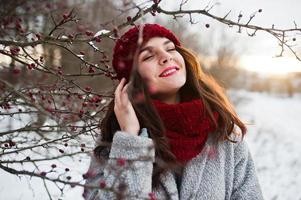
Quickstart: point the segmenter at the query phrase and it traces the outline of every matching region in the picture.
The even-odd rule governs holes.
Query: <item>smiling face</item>
[[[185,84],[186,80],[186,71],[184,59],[181,54],[177,51],[173,42],[166,38],[160,37],[155,37],[150,39],[147,43],[143,45],[139,54],[138,59],[138,71],[141,76],[147,83],[154,93],[151,95],[155,98],[167,103],[174,103],[178,102],[178,92],[181,87]]]

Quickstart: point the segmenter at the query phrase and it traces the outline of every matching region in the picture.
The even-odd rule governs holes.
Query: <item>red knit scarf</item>
[[[209,133],[215,130],[216,128],[208,113],[205,109],[203,102],[199,98],[191,101],[174,104],[167,104],[157,100],[152,101],[158,112],[164,124],[166,130],[165,135],[168,139],[171,149],[171,150],[176,157],[179,162],[185,163],[193,158],[199,154],[202,150],[206,142]],[[218,120],[218,113],[214,112],[213,114],[216,121]]]

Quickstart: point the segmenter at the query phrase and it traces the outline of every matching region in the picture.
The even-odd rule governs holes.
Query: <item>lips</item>
[[[173,74],[180,69],[178,68],[180,67],[174,66],[170,66],[172,67],[168,67],[163,70],[160,74],[159,77],[165,77]]]

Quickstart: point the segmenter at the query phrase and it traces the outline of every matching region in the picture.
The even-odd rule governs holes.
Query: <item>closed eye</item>
[[[171,49],[167,49],[167,51],[175,51],[177,49],[173,48],[169,48]]]
[[[147,55],[144,59],[143,57],[143,61],[145,61],[150,59],[154,56],[152,55],[148,56]]]

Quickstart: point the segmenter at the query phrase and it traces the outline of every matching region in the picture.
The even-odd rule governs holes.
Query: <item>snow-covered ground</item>
[[[301,200],[301,195],[300,191],[301,185],[301,150],[300,146],[301,140],[301,95],[299,94],[290,99],[284,95],[280,96],[259,93],[243,92],[234,92],[231,96],[241,100],[236,108],[240,116],[249,123],[248,128],[247,140],[255,161],[259,178],[265,198],[269,200]]]
[[[257,167],[258,174],[264,195],[266,200],[301,200],[301,194],[299,191],[301,187],[301,174],[299,171],[301,168],[301,150],[300,146],[301,138],[301,95],[296,95],[292,98],[288,98],[284,96],[279,96],[241,91],[229,92],[233,101],[238,102],[236,108],[241,118],[245,121],[249,123],[248,127],[249,131],[246,137]],[[24,178],[19,178],[0,170],[0,199],[11,200],[30,200],[34,199],[39,200],[49,199],[46,192],[42,181],[36,178],[32,178],[29,185],[28,179]],[[87,170],[89,164],[88,157],[81,158],[81,162],[72,161],[68,161],[69,167],[75,169],[79,175]],[[76,187],[77,188],[67,190],[61,199],[67,200],[81,200],[82,188]],[[50,186],[51,193],[57,193],[53,199],[58,199],[59,193],[54,186]]]

